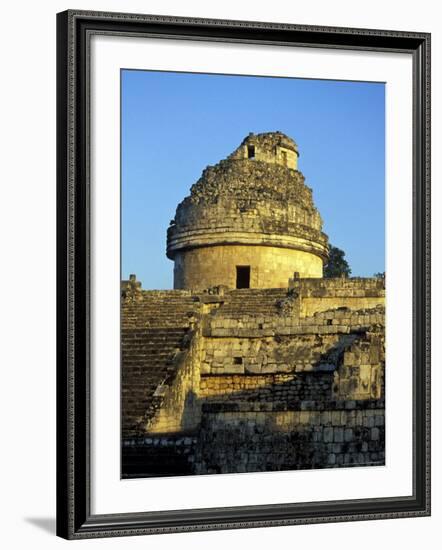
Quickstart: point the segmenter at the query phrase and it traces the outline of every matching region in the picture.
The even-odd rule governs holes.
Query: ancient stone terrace
[[[121,327],[122,357],[122,431],[125,436],[144,433],[150,422],[162,405],[164,396],[161,388],[172,384],[179,364],[176,359],[186,342],[185,338],[196,318],[198,307],[190,292],[182,291],[142,291],[139,284],[133,276],[130,281],[123,282],[122,295]]]
[[[142,291],[135,279],[123,286],[122,318],[123,384],[123,460],[128,475],[151,475],[245,471],[334,466],[349,464],[383,464],[384,397],[384,280],[358,279],[307,280],[294,278],[287,289],[256,289],[230,290],[218,287],[203,293],[184,291]],[[225,438],[225,445],[220,447],[217,437]]]
[[[329,262],[328,238],[311,190],[298,167],[299,148],[294,140],[280,131],[257,134],[250,133],[232,153],[212,166],[207,166],[177,208],[167,232],[167,257],[174,261],[174,291],[144,291],[134,277],[122,284],[123,475],[128,477],[264,471],[361,465],[384,464],[385,279],[323,278],[323,266]]]

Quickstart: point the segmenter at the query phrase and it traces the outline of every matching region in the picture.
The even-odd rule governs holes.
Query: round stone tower
[[[324,260],[328,258],[328,238],[322,231],[322,220],[313,203],[311,189],[305,185],[302,173],[297,170],[298,148],[292,139],[280,132],[249,134],[232,154],[214,166],[207,166],[201,177],[191,188],[190,195],[179,204],[167,233],[167,256],[174,261],[174,288],[200,290],[219,285],[235,288],[285,288],[295,272],[300,277],[322,277]]]

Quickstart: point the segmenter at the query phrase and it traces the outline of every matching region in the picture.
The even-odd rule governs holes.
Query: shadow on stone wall
[[[310,371],[288,374],[209,376],[201,378],[201,387],[205,389],[205,396],[190,388],[185,395],[179,431],[149,434],[126,443],[123,447],[123,477],[147,477],[151,476],[274,471],[333,467],[383,465],[385,460],[385,409],[383,397],[383,379],[378,378],[379,388],[374,399],[369,391],[363,400],[358,393],[359,383],[355,383],[360,373],[360,365],[351,367],[346,364],[346,354],[350,353],[353,361],[371,361],[366,350],[367,334],[359,332],[345,335],[315,362]],[[189,418],[194,418],[196,409],[201,411],[201,422],[196,429],[189,431]],[[343,381],[353,381],[347,385],[349,393],[342,395]],[[380,353],[371,353],[372,360],[381,361]],[[251,389],[250,382],[257,385]]]

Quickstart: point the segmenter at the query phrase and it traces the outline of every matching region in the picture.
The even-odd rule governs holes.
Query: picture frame
[[[430,37],[428,33],[324,27],[286,24],[95,12],[68,10],[57,15],[57,357],[57,535],[67,539],[153,534],[204,530],[227,529],[426,516],[430,514]],[[381,52],[412,55],[413,137],[413,215],[412,219],[413,259],[412,308],[413,312],[412,465],[413,495],[392,495],[388,497],[284,503],[252,504],[245,506],[198,508],[94,514],[91,505],[91,413],[93,409],[91,347],[91,257],[90,234],[94,216],[91,206],[90,133],[91,102],[90,97],[91,39],[93,35],[143,38],[153,36],[168,41],[184,40],[309,48],[361,52]]]

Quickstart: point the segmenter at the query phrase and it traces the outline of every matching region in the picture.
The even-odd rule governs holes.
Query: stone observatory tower
[[[328,238],[322,231],[322,219],[313,202],[311,189],[305,185],[304,177],[297,167],[299,152],[295,142],[280,131],[260,134],[249,134],[234,152],[214,166],[208,166],[198,181],[191,187],[190,194],[178,206],[167,235],[167,256],[174,261],[174,289],[203,290],[220,284],[232,288],[286,288],[296,272],[300,278],[318,278],[323,276],[323,264],[328,256]]]

